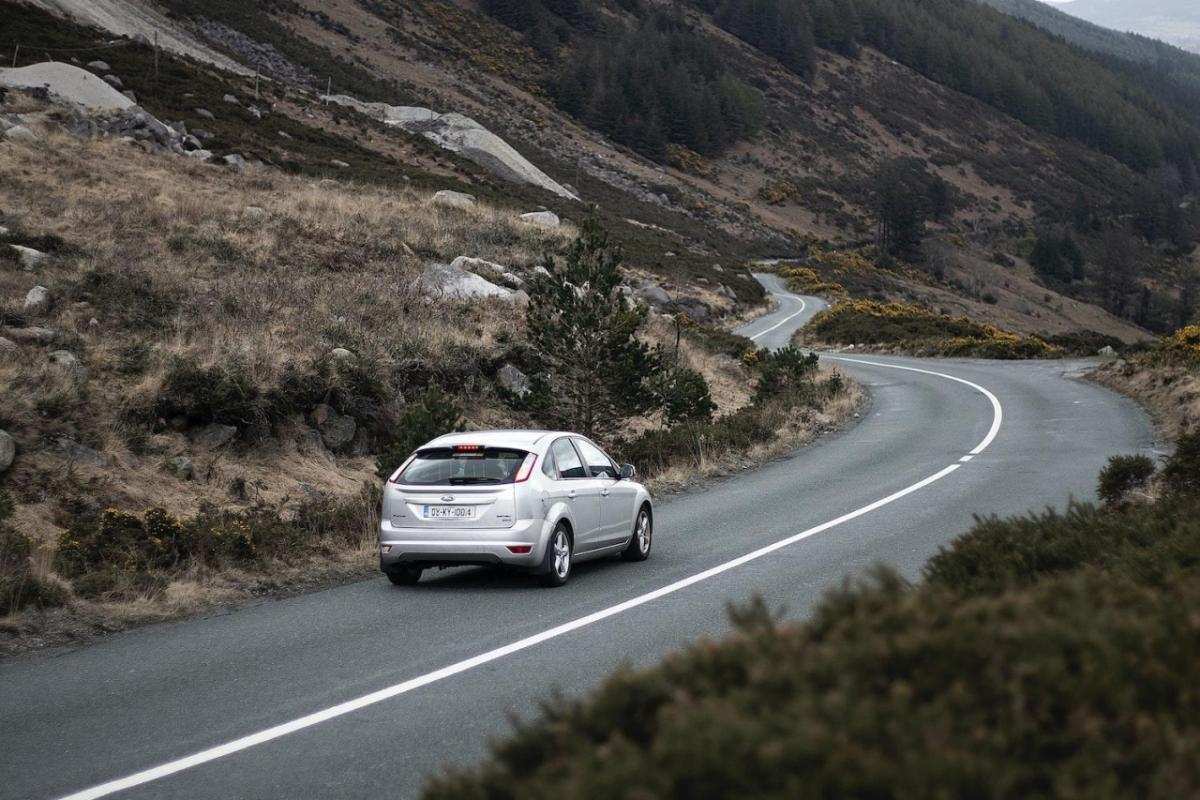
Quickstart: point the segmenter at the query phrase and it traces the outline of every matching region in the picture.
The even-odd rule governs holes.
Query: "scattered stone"
[[[15,125],[5,130],[4,135],[5,139],[15,142],[25,144],[32,144],[38,141],[37,135],[27,127],[23,125]]]
[[[5,335],[10,339],[16,342],[39,344],[51,344],[59,338],[58,332],[47,328],[37,327],[26,327],[22,328],[5,328]]]
[[[280,137],[286,140],[290,140],[293,138],[287,132],[281,130],[277,131],[277,132]]]
[[[226,93],[222,97],[223,102],[232,104],[236,105],[240,105],[239,101],[236,96]]]
[[[86,65],[88,69],[98,73],[107,73],[111,72],[111,67],[105,62],[101,60],[94,60]]]
[[[471,209],[475,207],[475,197],[469,194],[450,190],[440,190],[433,195],[430,202],[435,205],[466,210]]]
[[[245,167],[245,159],[239,154],[229,154],[222,157],[221,160],[224,164],[237,168]]]
[[[103,80],[115,89],[120,90],[124,89],[123,83],[118,76],[111,74],[106,74],[102,76],[102,80]]]
[[[256,206],[246,206],[243,211],[243,216],[248,219],[257,220],[264,219],[267,215],[266,209]]]
[[[349,360],[354,358],[353,352],[347,349],[338,347],[340,348],[335,348],[330,351],[330,357],[336,360],[342,361],[343,360]]]
[[[297,485],[301,492],[311,498],[315,499],[320,498],[322,494],[318,487],[313,484],[305,482],[298,482]]]
[[[214,153],[206,149],[198,149],[196,150],[188,151],[184,152],[186,156],[200,161],[207,161],[211,159]]]
[[[528,305],[530,301],[530,295],[524,290],[517,290],[512,295],[512,301],[517,305],[523,307]]]
[[[195,443],[204,449],[213,450],[223,447],[231,442],[239,431],[235,426],[212,423],[201,430],[194,438]]]
[[[0,336],[0,353],[5,352],[10,353],[14,352],[18,349],[18,345],[10,339]]]
[[[185,151],[194,151],[203,149],[203,145],[199,138],[191,134],[187,134],[182,137],[181,144]]]
[[[256,106],[249,106],[247,109],[248,113],[254,117],[258,120],[261,120],[263,115],[263,111]]]
[[[14,461],[16,452],[16,443],[12,436],[5,431],[0,430],[0,473],[7,471]]]
[[[552,212],[548,211],[537,211],[520,215],[520,219],[528,223],[546,227],[558,227],[560,224],[560,218]]]
[[[325,404],[319,404],[312,413],[312,420],[317,427],[324,445],[334,452],[342,451],[353,441],[357,428],[354,418],[342,414],[332,407]]]
[[[712,269],[715,271],[719,273],[723,273],[725,271],[723,267],[721,265],[717,264],[713,264]]]
[[[331,165],[340,169],[350,168],[350,164],[344,161],[337,159],[332,159],[330,162]]]
[[[502,284],[513,289],[522,289],[526,282],[520,277],[514,273],[510,272],[505,272],[500,277]]]
[[[660,305],[664,305],[670,303],[671,299],[667,292],[661,287],[650,283],[646,283],[638,290],[638,294],[643,300]]]
[[[539,265],[533,268],[533,272],[541,277],[548,278],[552,277],[551,273],[545,266]]]
[[[215,120],[215,116],[212,112],[205,108],[198,107],[193,109],[194,113],[198,116],[205,119],[211,120]]]
[[[38,285],[29,290],[25,298],[23,306],[23,311],[27,314],[35,316],[40,316],[49,311],[51,304],[51,299],[49,291],[45,287]]]
[[[434,263],[428,266],[419,280],[420,287],[428,293],[456,299],[464,299],[490,297],[512,300],[514,295],[510,290],[497,285],[478,275],[450,265]]]
[[[66,350],[57,350],[49,353],[49,359],[56,365],[68,369],[74,369],[79,367],[79,360],[74,354]]]
[[[502,366],[497,373],[497,379],[501,387],[519,398],[523,399],[531,392],[529,377],[513,364],[509,363]]]
[[[183,481],[192,481],[195,477],[195,469],[192,461],[184,456],[177,456],[168,460],[165,466],[167,471]]]
[[[1098,355],[1104,357],[1115,357],[1117,354],[1115,349],[1111,345],[1106,345],[1098,351]]]
[[[86,446],[69,438],[61,438],[58,443],[58,448],[73,465],[101,467],[109,466],[112,462],[112,457],[106,454]]]
[[[297,451],[302,454],[328,456],[328,452],[324,445],[322,438],[319,432],[311,429],[306,429],[297,435],[295,442]]]

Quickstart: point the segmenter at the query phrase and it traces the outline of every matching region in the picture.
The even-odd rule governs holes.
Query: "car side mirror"
[[[630,480],[636,477],[637,472],[635,467],[630,464],[621,464],[619,470],[619,478],[622,480]]]

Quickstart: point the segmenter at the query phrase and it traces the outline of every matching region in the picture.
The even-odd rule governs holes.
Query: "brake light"
[[[535,454],[531,453],[526,456],[513,482],[518,483],[527,481],[532,474],[533,468],[536,463],[537,457]]]
[[[455,452],[469,453],[467,452],[481,452],[485,449],[483,445],[454,445],[452,449]]]
[[[506,548],[514,554],[527,554],[531,552],[532,546],[530,545],[510,545]]]
[[[414,453],[407,458],[391,475],[388,479],[388,483],[397,483],[400,476],[407,467],[415,458],[416,454]]]

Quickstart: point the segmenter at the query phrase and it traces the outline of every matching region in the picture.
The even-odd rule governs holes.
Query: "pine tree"
[[[535,285],[527,312],[528,342],[540,361],[539,369],[531,376],[535,412],[553,425],[603,439],[613,433],[625,418],[649,411],[655,404],[654,394],[644,386],[662,370],[656,354],[635,336],[646,315],[643,309],[634,308],[621,291],[620,248],[610,244],[602,226],[593,217],[584,224],[577,240],[570,246],[561,264],[551,255],[546,259],[550,274]]]

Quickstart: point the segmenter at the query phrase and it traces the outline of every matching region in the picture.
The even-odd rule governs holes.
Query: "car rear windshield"
[[[480,485],[512,483],[528,452],[515,449],[487,447],[475,448],[447,448],[422,449],[397,479],[398,483],[408,485]]]

